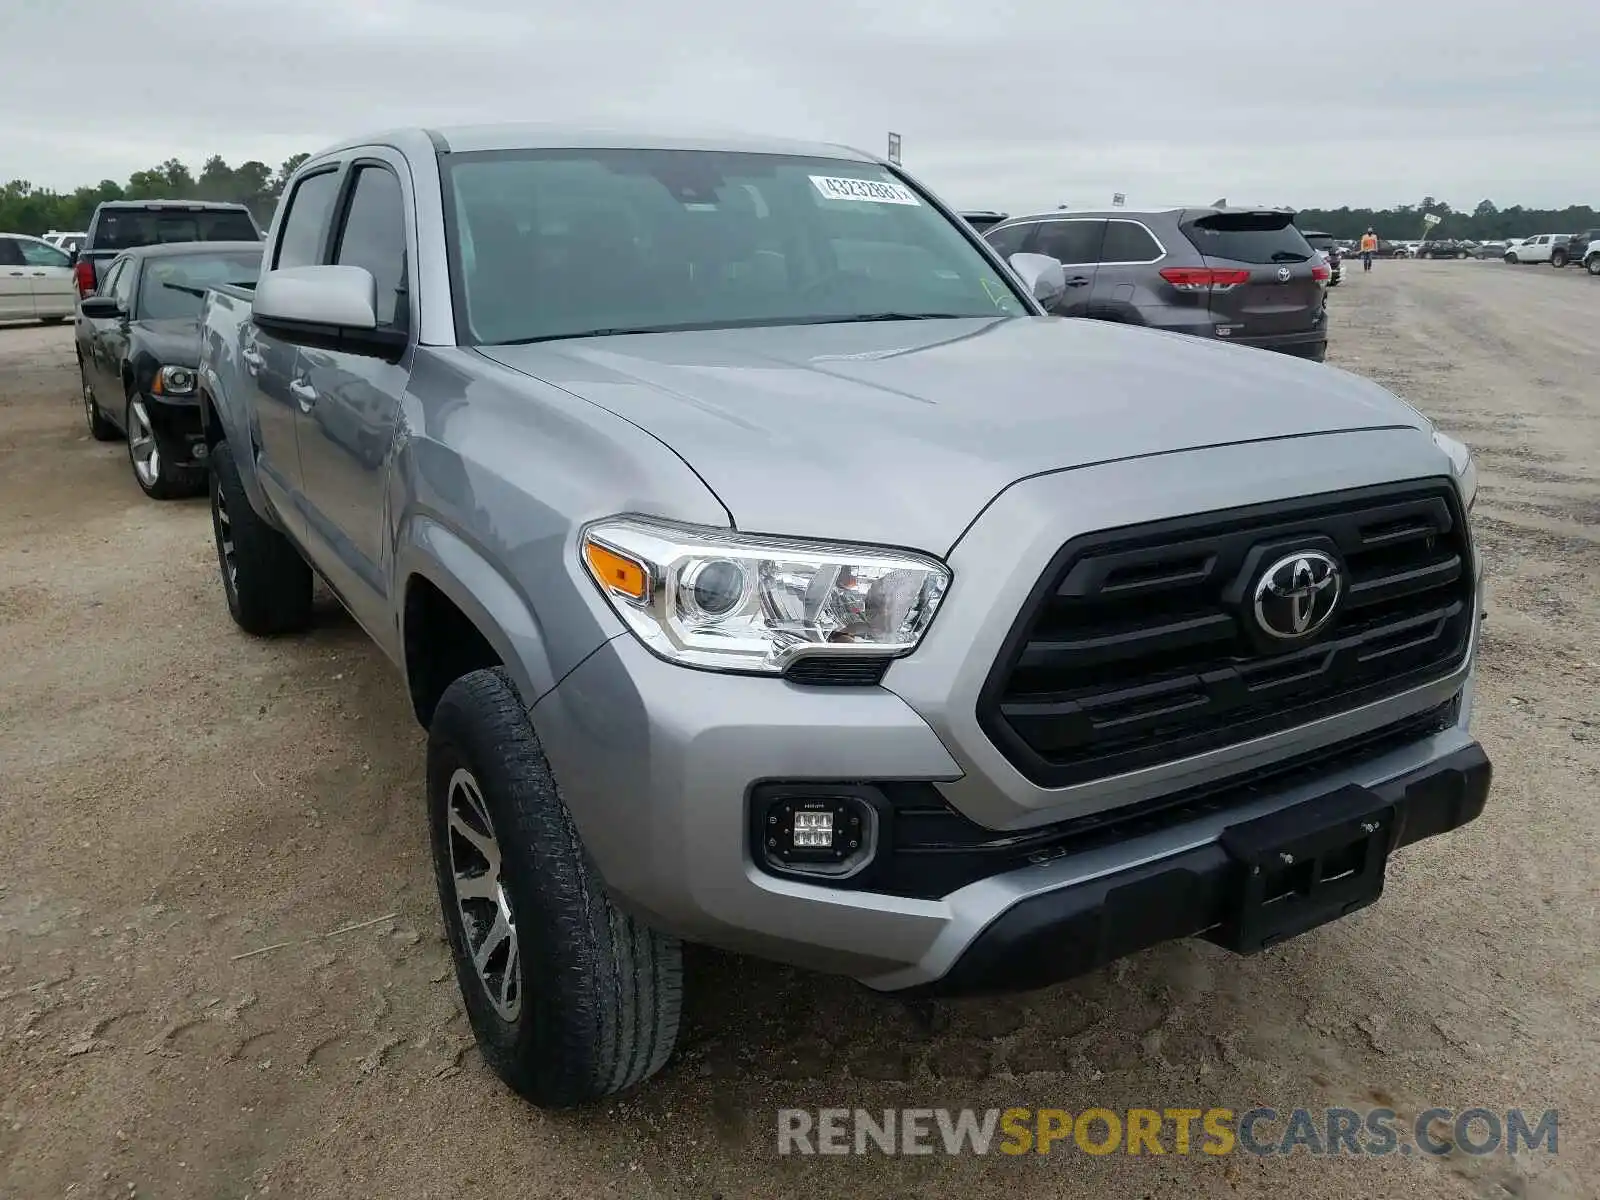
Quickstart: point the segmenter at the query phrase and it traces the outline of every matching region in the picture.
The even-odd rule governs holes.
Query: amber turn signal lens
[[[611,550],[592,541],[587,541],[584,547],[586,561],[600,583],[608,589],[637,601],[646,600],[648,593],[648,579],[644,566],[637,561]]]

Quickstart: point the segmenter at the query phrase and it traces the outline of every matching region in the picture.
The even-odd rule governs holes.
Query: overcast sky
[[[903,134],[905,165],[956,206],[1009,209],[1104,206],[1120,190],[1132,205],[1211,202],[1314,206],[1414,204],[1429,192],[1457,206],[1600,204],[1600,72],[1594,0],[1332,0],[1318,5],[1271,0],[744,0],[34,0],[0,0],[0,175],[63,190],[180,157],[196,168],[207,154],[272,163],[350,135],[397,125],[515,120],[729,129],[838,141],[882,152],[888,129]]]

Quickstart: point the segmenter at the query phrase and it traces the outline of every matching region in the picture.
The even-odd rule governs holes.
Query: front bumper
[[[1216,845],[1230,824],[1291,808],[1345,785],[1410,792],[1412,780],[1478,751],[1469,731],[1473,653],[1451,674],[1351,710],[1203,753],[1069,786],[1044,788],[1024,777],[979,727],[976,700],[1016,614],[1063,543],[1080,533],[1258,502],[1438,474],[1439,463],[1419,460],[1415,435],[1364,431],[1286,441],[1270,456],[1247,444],[1179,455],[1156,476],[1146,461],[1123,461],[1028,480],[1002,492],[947,556],[956,580],[919,651],[892,664],[879,687],[808,687],[777,679],[697,671],[663,662],[625,633],[602,645],[533,706],[532,719],[586,848],[614,896],[656,926],[693,941],[854,977],[885,991],[925,986],[947,977],[1009,912],[1049,912],[1069,894],[1074,914],[1101,890],[1097,881],[1192,870],[1190,855]],[[1101,815],[1107,822],[1141,806],[1204,789],[1223,798],[1151,824],[1133,824],[1022,866],[1014,863],[930,898],[782,877],[757,865],[749,836],[751,792],[763,783],[916,783],[986,830],[1025,833]],[[1247,788],[1238,782],[1386,731],[1454,702],[1454,715],[1424,731]],[[1100,934],[1084,953],[1090,965],[1146,937],[1136,929]],[[1442,832],[1450,822],[1422,815],[1406,819],[1406,831]],[[1126,914],[1103,904],[1095,920],[1106,929]],[[1450,807],[1465,822],[1481,807],[1481,797]],[[1158,928],[1156,939],[1200,931]]]
[[[201,422],[201,411],[197,395],[175,397],[144,393],[145,406],[163,455],[173,466],[186,468],[203,466],[208,453]]]

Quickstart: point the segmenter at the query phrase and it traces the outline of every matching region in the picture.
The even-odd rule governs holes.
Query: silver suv
[[[877,158],[833,145],[646,139],[495,127],[387,133],[319,152],[289,181],[257,284],[207,293],[200,378],[221,589],[236,624],[258,636],[305,630],[318,574],[398,667],[428,738],[425,810],[442,910],[466,1007],[486,1059],[518,1092],[546,1106],[589,1101],[641,1080],[666,1063],[679,1025],[683,938],[850,976],[888,993],[931,994],[1037,987],[1166,939],[1199,935],[1248,954],[1375,901],[1393,850],[1468,822],[1483,809],[1491,768],[1468,730],[1480,582],[1468,524],[1476,477],[1469,453],[1384,389],[1344,372],[1219,344],[1043,315],[1065,286],[1057,261],[1018,253],[1007,263],[917,181]]]
[[[1049,255],[1066,267],[1067,292],[1050,310],[1059,315],[1136,325],[1281,351],[1322,362],[1327,352],[1325,291],[1331,282],[1331,268],[1294,225],[1294,213],[1286,210],[1251,210],[1208,207],[1151,211],[1061,212],[1011,219],[984,229],[984,237],[1005,256],[1023,252]]]

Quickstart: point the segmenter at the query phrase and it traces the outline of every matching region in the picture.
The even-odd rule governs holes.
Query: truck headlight
[[[193,368],[169,365],[160,367],[155,374],[152,390],[156,395],[189,395],[195,390],[196,374]]]
[[[740,534],[736,531],[680,526],[639,518],[614,518],[592,524],[581,535],[581,551],[586,569],[629,628],[656,654],[676,663],[715,670],[778,674],[796,659],[811,654],[889,657],[910,653],[925,633],[950,582],[950,571],[938,560],[909,552]]]
[[[1470,512],[1475,501],[1478,484],[1475,461],[1468,447],[1461,442],[1435,430],[1432,439],[1450,458],[1452,471],[1456,479],[1465,509]]]

